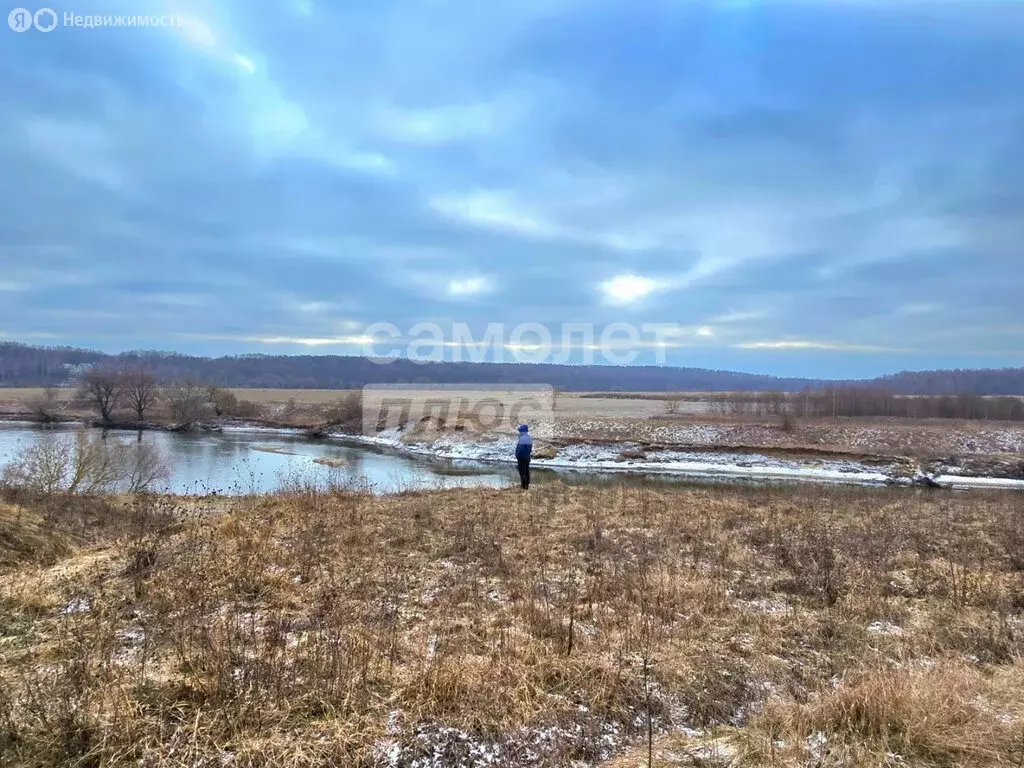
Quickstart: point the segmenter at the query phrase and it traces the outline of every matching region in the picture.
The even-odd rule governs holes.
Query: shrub
[[[210,402],[213,406],[216,416],[232,416],[236,415],[239,407],[239,401],[236,395],[229,390],[223,389],[216,387],[211,387],[209,393]]]
[[[52,387],[47,387],[42,394],[33,400],[31,406],[34,418],[41,423],[50,423],[58,420],[62,407],[58,400],[57,390]]]
[[[237,406],[233,415],[239,418],[257,418],[261,416],[262,410],[261,406],[254,401],[242,399],[238,401]]]
[[[66,494],[120,491],[137,492],[148,490],[159,481],[169,476],[168,464],[158,448],[149,443],[132,441],[108,440],[81,430],[73,436],[49,436],[25,448],[1,471],[3,484],[42,494]]]
[[[348,392],[340,397],[328,407],[324,415],[327,425],[336,425],[350,431],[360,431],[362,424],[362,401],[360,392]]]

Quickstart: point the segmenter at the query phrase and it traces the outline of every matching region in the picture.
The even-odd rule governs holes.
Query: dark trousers
[[[528,489],[530,484],[530,463],[531,459],[527,456],[522,458],[517,458],[517,463],[522,489]]]

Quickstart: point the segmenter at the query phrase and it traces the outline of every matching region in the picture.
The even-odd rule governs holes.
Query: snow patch
[[[565,471],[672,475],[682,477],[735,479],[755,481],[782,480],[854,485],[905,485],[922,484],[923,474],[919,472],[916,478],[903,477],[901,466],[896,462],[869,465],[853,460],[824,458],[803,460],[778,458],[757,453],[721,452],[675,449],[637,451],[639,444],[633,440],[606,444],[574,443],[560,448],[555,458],[533,458],[533,467]],[[407,431],[392,428],[373,435],[356,436],[332,434],[331,438],[344,439],[370,446],[395,450],[408,454],[446,460],[514,464],[515,437],[510,436],[489,436],[487,442],[472,442],[459,435],[441,435],[431,442],[406,442]],[[927,478],[937,484],[957,489],[986,488],[1024,489],[1024,480],[946,475]],[[688,425],[672,428],[671,440],[695,443],[720,443],[725,427],[710,425]]]
[[[963,490],[989,488],[996,489],[1024,490],[1024,480],[1020,480],[985,477],[975,477],[945,474],[936,477],[935,481],[942,485],[947,485],[956,490]]]
[[[867,631],[872,634],[892,635],[895,636],[902,635],[903,629],[897,625],[888,622],[878,621],[874,621],[867,627]]]
[[[91,608],[91,602],[86,598],[75,598],[68,603],[60,612],[63,615],[70,615],[88,612]]]

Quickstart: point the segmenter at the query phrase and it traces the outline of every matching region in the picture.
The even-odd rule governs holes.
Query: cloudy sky
[[[669,363],[786,374],[862,376],[910,368],[1020,366],[1024,355],[1024,3],[993,0],[329,0],[130,1],[53,3],[57,14],[176,14],[181,26],[0,31],[0,329],[3,338],[116,350],[149,348],[218,354],[241,352],[359,354],[371,324],[388,323],[408,334],[416,323],[463,324],[481,337],[487,324],[535,323],[549,327],[556,343],[569,323],[594,323],[596,339],[611,324],[672,323],[673,333],[659,337]],[[562,353],[578,361],[585,338],[576,334]],[[637,362],[650,361],[653,349],[644,333]]]

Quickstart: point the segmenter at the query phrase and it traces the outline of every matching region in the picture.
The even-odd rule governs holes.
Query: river
[[[232,494],[273,491],[291,480],[314,479],[385,493],[403,490],[484,485],[501,487],[513,483],[517,477],[514,467],[480,463],[435,461],[374,450],[338,441],[311,441],[300,435],[253,431],[186,433],[145,431],[141,439],[157,446],[169,462],[170,478],[153,490],[185,494],[203,494],[213,492]],[[49,436],[71,436],[80,428],[75,425],[40,426],[21,423],[0,424],[0,466],[10,462],[23,448]],[[137,440],[137,432],[110,431],[107,439]],[[329,461],[337,467],[316,463],[317,459]]]
[[[455,461],[408,455],[339,440],[311,440],[302,435],[255,429],[218,432],[175,433],[155,430],[141,432],[141,439],[158,447],[168,463],[171,476],[151,490],[180,494],[202,495],[212,493],[235,495],[274,491],[291,482],[313,480],[376,493],[477,486],[506,487],[519,483],[514,464],[461,460]],[[72,424],[42,426],[19,422],[0,423],[0,468],[12,460],[26,447],[42,439],[72,437],[82,427]],[[574,484],[608,484],[679,483],[683,479],[533,468],[532,481],[540,485],[558,479]],[[107,433],[110,440],[133,441],[139,438],[137,432],[113,430]],[[89,429],[90,435],[102,435],[101,429]],[[331,462],[335,467],[317,463],[317,459]]]
[[[202,495],[212,493],[232,495],[269,492],[296,483],[314,482],[376,493],[478,486],[507,487],[519,483],[514,464],[491,460],[445,459],[409,454],[344,439],[310,440],[300,433],[256,429],[215,432],[177,433],[158,431],[135,432],[110,430],[108,440],[133,441],[140,439],[157,447],[169,466],[169,477],[150,490],[180,494]],[[856,474],[822,472],[820,467],[806,467],[798,471],[786,467],[679,463],[659,465],[676,471],[666,472],[640,466],[628,467],[613,461],[609,467],[533,466],[532,481],[540,485],[555,480],[581,485],[659,485],[739,483],[770,484],[808,481],[846,484],[848,477],[855,484],[878,485],[878,480],[860,483]],[[40,440],[73,436],[82,427],[72,424],[43,426],[22,422],[0,422],[0,469],[27,447]],[[939,477],[941,482],[955,488],[1013,488],[1024,491],[1024,481],[981,478]],[[88,429],[90,435],[102,435],[101,429]]]

